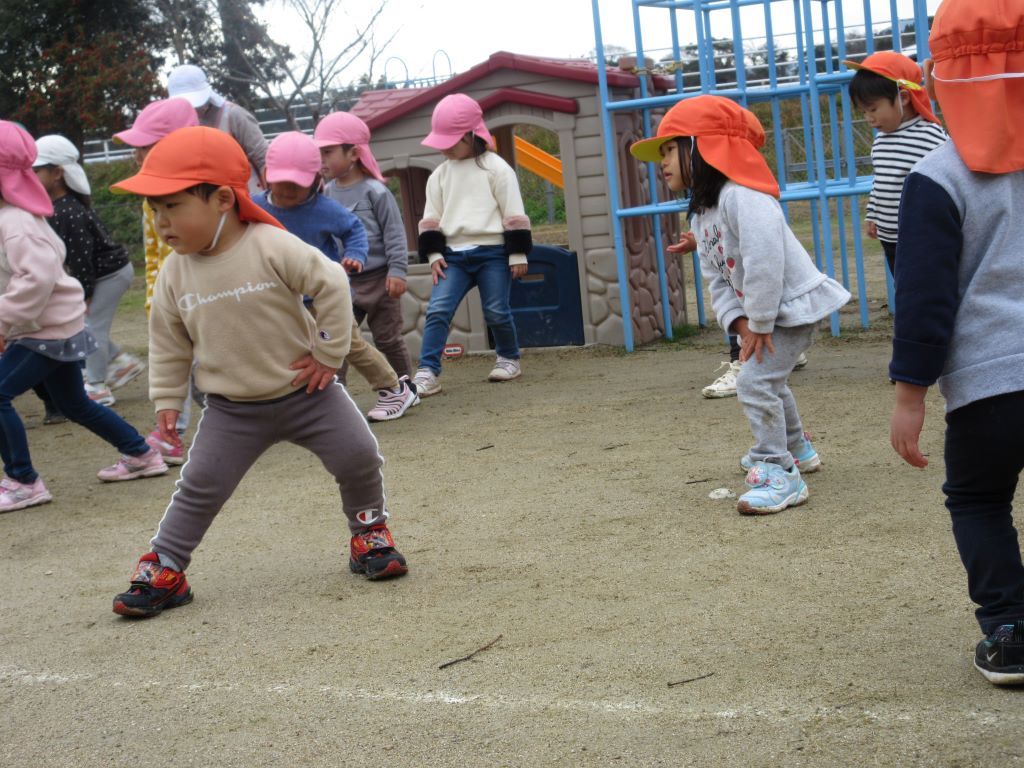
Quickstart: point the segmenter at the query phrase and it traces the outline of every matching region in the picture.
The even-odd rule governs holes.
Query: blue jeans
[[[520,353],[509,301],[511,286],[511,275],[507,255],[503,246],[479,246],[467,251],[453,251],[447,248],[443,256],[448,265],[444,272],[445,277],[433,289],[427,310],[422,342],[419,367],[428,369],[439,375],[441,371],[441,357],[454,313],[465,296],[474,285],[478,286],[485,320],[494,338],[497,356],[518,360]]]
[[[143,437],[115,412],[90,400],[85,392],[80,365],[76,362],[63,362],[51,359],[17,344],[9,344],[0,359],[0,455],[6,475],[20,483],[33,483],[38,476],[32,465],[24,426],[12,403],[13,399],[40,383],[44,385],[54,404],[67,418],[84,427],[114,446],[123,454],[139,456],[150,450]]]

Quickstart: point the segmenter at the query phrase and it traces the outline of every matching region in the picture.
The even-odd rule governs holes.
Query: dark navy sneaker
[[[193,595],[184,573],[165,566],[160,563],[158,553],[150,552],[142,556],[132,576],[129,590],[116,596],[113,602],[113,612],[124,616],[145,618],[159,614],[162,610],[184,605],[192,601]]]
[[[1000,625],[977,645],[974,664],[980,673],[990,682],[997,685],[1024,685],[1024,617],[1014,623]]]
[[[350,569],[353,573],[364,574],[370,581],[401,576],[407,573],[408,569],[405,558],[397,550],[392,536],[386,525],[376,525],[363,532],[352,536],[350,544]]]

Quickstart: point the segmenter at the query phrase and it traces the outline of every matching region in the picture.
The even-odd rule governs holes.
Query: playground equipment
[[[562,165],[560,160],[519,136],[513,136],[516,164],[540,177],[546,181],[560,188],[564,188],[564,181]]]
[[[632,0],[637,72],[641,77],[639,99],[620,99],[609,90],[604,68],[599,68],[602,119],[622,311],[625,316],[630,305],[628,261],[622,226],[636,217],[654,218],[658,281],[663,293],[668,283],[660,229],[664,214],[685,211],[686,200],[633,206],[620,194],[618,180],[626,176],[625,164],[617,158],[612,124],[624,114],[641,114],[644,136],[653,135],[653,115],[682,99],[708,92],[734,99],[745,106],[767,102],[771,111],[766,130],[773,144],[782,203],[799,200],[810,201],[815,260],[819,267],[851,289],[847,240],[852,235],[860,324],[867,328],[868,318],[858,197],[870,191],[871,176],[857,176],[848,84],[853,74],[840,64],[843,59],[859,58],[881,48],[912,48],[920,61],[927,57],[928,18],[926,0],[889,0],[889,15],[881,19],[872,16],[872,0]],[[786,170],[782,107],[786,101],[798,103],[804,146],[808,149],[804,178],[793,178]],[[646,58],[639,10],[646,7],[668,12],[658,19],[671,34],[671,49],[658,65]],[[592,0],[597,59],[605,59],[599,0]],[[740,14],[756,15],[765,36],[756,38],[744,37]],[[697,254],[693,255],[698,322],[705,324]],[[681,45],[680,29],[692,29],[697,46]],[[654,167],[648,169],[650,199],[658,200]],[[760,78],[748,77],[754,68],[753,50],[763,59]],[[627,325],[624,342],[626,349],[633,350],[634,340]],[[838,314],[830,319],[833,336],[840,333]],[[783,17],[793,28],[791,33],[779,34]],[[857,9],[862,12],[856,24],[845,23]],[[892,307],[891,276],[887,275],[889,302]],[[723,68],[720,61],[731,58],[733,67]],[[836,242],[841,275],[836,274]],[[671,324],[666,321],[667,336],[671,336]]]

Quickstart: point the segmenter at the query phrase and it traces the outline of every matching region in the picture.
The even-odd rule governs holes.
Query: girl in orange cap
[[[953,531],[984,639],[976,646],[974,666],[994,684],[1024,684],[1024,568],[1011,505],[1024,465],[1024,297],[1024,132],[1024,4],[1007,0],[945,0],[936,13],[929,41],[934,60],[925,64],[926,82],[942,108],[952,139],[916,164],[903,187],[896,268],[896,313],[890,377],[895,381],[896,404],[891,419],[892,446],[911,466],[924,467],[928,462],[919,449],[927,388],[937,381],[945,400],[945,494]]]
[[[755,443],[740,461],[749,490],[740,497],[737,510],[743,514],[766,515],[806,502],[809,491],[800,474],[815,471],[822,463],[805,433],[787,380],[799,357],[810,347],[818,322],[845,304],[851,296],[843,287],[820,272],[788,226],[778,202],[779,186],[759,151],[765,134],[755,114],[720,96],[703,95],[679,102],[666,113],[654,138],[632,144],[631,153],[640,160],[659,162],[669,188],[678,193],[690,190],[689,214],[704,272],[709,278],[713,307],[720,326],[741,338],[741,366],[737,379],[737,394],[754,433]]]

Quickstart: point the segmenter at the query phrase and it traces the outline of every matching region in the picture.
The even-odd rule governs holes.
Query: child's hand
[[[745,362],[753,356],[759,364],[762,362],[762,354],[765,349],[773,355],[775,352],[771,333],[761,334],[750,332],[748,328],[741,336],[741,350],[739,358],[740,362]]]
[[[182,442],[177,430],[177,423],[180,413],[179,411],[171,409],[164,409],[157,412],[157,427],[162,440],[177,448],[182,446]]]
[[[667,247],[666,250],[671,253],[689,253],[695,251],[697,247],[695,235],[691,232],[687,232],[681,235],[678,243]]]
[[[510,265],[511,279],[519,279],[526,275],[528,268],[528,264],[519,264]]]
[[[890,442],[895,451],[910,465],[920,468],[927,466],[928,461],[919,450],[919,439],[925,419],[925,395],[927,388],[903,382],[896,382],[896,403],[890,420]]]
[[[431,266],[433,285],[437,285],[440,279],[447,279],[444,273],[444,269],[448,266],[443,256],[432,263]]]
[[[407,282],[402,278],[390,276],[386,278],[386,291],[389,297],[395,299],[399,298],[406,292]]]
[[[333,380],[336,369],[318,362],[310,353],[290,364],[289,369],[300,371],[292,381],[292,386],[299,386],[308,379],[309,383],[306,388],[306,393],[310,394],[316,390],[323,390]]]
[[[348,273],[360,273],[363,268],[363,264],[357,260],[349,258],[343,258],[341,263]]]
[[[866,235],[870,238],[874,239],[878,239],[877,226],[874,221],[865,221],[865,227]]]

